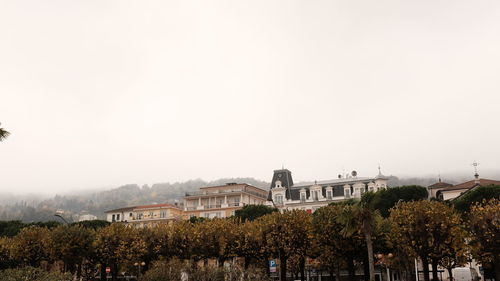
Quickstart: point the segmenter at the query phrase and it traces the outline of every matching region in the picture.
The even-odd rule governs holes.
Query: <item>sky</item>
[[[478,161],[483,171],[500,171],[500,1],[424,0],[420,1],[366,0],[295,1],[291,0],[213,1],[202,0],[138,1],[119,0],[53,1],[0,1],[0,126],[11,132],[9,138],[0,143],[0,192],[28,193],[70,192],[74,190],[113,187],[129,183],[175,182],[198,178],[209,180],[230,177],[252,177],[269,181],[273,171],[283,166],[291,170],[295,181],[332,179],[340,172],[358,171],[359,176],[376,176],[379,163],[384,174],[400,176],[436,175],[462,171],[473,174],[472,161]]]

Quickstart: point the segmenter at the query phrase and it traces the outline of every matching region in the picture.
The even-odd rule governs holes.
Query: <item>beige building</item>
[[[123,222],[138,227],[152,226],[161,223],[182,219],[183,215],[183,211],[180,207],[170,204],[154,204],[148,205],[130,207],[112,210],[106,212],[107,221],[112,222]]]
[[[240,209],[246,205],[254,205],[265,204],[268,192],[268,191],[262,189],[251,185],[246,184],[228,183],[229,184],[219,186],[203,187],[197,192],[187,193],[184,199],[184,218],[196,217],[213,218],[217,217],[221,218],[233,216],[236,210]]]

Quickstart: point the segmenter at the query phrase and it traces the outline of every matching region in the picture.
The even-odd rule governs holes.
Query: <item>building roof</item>
[[[453,184],[448,183],[440,181],[438,182],[433,184],[429,186],[427,186],[431,189],[444,188],[453,186]]]
[[[136,208],[136,206],[130,206],[132,207],[127,207],[121,208],[105,211],[105,213],[109,213],[120,212],[130,211]]]
[[[496,180],[486,179],[474,179],[476,180],[471,180],[460,184],[448,187],[445,188],[440,191],[443,192],[459,190],[468,190],[476,186],[477,186],[500,185],[500,181]]]
[[[223,185],[210,186],[200,187],[200,189],[218,188],[230,186],[233,187],[242,187],[249,186],[253,187],[258,188],[258,187],[253,186],[249,184],[243,183],[227,183]]]
[[[135,207],[134,210],[148,209],[165,208],[175,208],[180,209],[179,207],[172,204],[153,204],[149,205],[144,205]]]

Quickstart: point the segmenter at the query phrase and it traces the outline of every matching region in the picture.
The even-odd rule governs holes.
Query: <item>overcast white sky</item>
[[[333,179],[340,172],[356,169],[361,176],[375,176],[379,162],[385,174],[414,175],[445,173],[459,170],[472,171],[470,164],[476,159],[484,170],[500,170],[500,1],[459,1],[455,0],[401,1],[380,0],[282,1],[263,0],[239,1],[123,1],[34,1],[0,1],[0,123],[13,134],[0,145],[0,192],[60,192],[75,189],[117,186],[128,183],[147,183],[246,176],[270,181],[273,171],[283,165],[292,170],[295,180]]]

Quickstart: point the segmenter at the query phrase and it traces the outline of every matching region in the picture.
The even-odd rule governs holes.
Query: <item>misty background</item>
[[[353,0],[319,1],[42,1],[0,1],[0,122],[11,134],[0,146],[0,203],[58,207],[55,195],[83,197],[82,201],[97,200],[113,190],[119,192],[130,189],[130,198],[136,198],[146,183],[149,195],[158,183],[175,194],[226,178],[252,178],[258,182],[269,181],[273,170],[283,166],[292,170],[295,182],[336,178],[337,174],[357,170],[360,176],[376,176],[379,163],[384,174],[425,184],[441,175],[451,183],[473,178],[472,162],[478,160],[480,177],[500,179],[500,136],[498,106],[500,102],[500,1],[444,1]],[[165,196],[127,201],[127,203],[172,200],[176,195]]]

